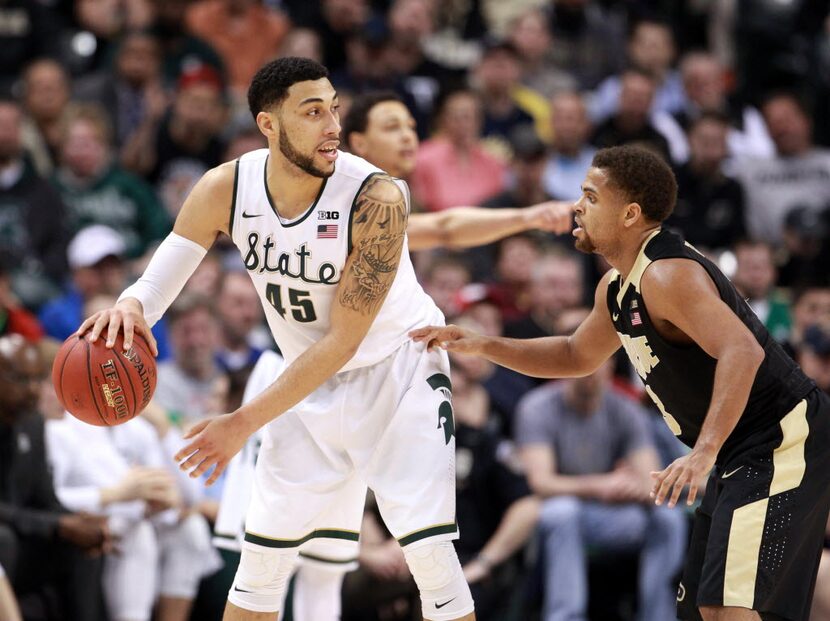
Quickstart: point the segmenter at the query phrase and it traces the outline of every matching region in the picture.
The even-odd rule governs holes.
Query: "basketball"
[[[134,335],[132,349],[123,351],[123,334],[119,334],[112,349],[105,347],[106,338],[99,338],[92,344],[86,338],[72,335],[62,345],[56,356],[52,369],[52,380],[58,398],[67,411],[78,419],[95,426],[115,426],[130,420],[147,406],[155,390],[157,378],[156,363],[146,340],[139,334]]]

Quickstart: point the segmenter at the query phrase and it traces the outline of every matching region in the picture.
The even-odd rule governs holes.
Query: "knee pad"
[[[294,569],[298,555],[298,549],[273,548],[247,543],[243,544],[239,566],[228,596],[228,601],[238,607],[255,612],[279,612],[289,579]]]
[[[435,621],[450,621],[471,613],[475,609],[472,597],[455,550],[451,540],[441,542],[427,543],[414,547],[408,546],[403,549],[408,566],[419,589],[422,606],[423,617]]]

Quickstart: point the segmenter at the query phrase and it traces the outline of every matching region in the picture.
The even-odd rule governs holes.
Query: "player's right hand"
[[[469,329],[451,324],[447,326],[429,326],[411,331],[408,335],[416,342],[426,343],[430,352],[436,347],[457,353],[465,354],[480,355],[487,338]]]
[[[111,308],[100,311],[87,318],[81,325],[76,333],[80,337],[88,332],[86,337],[90,342],[94,342],[101,336],[106,328],[106,347],[112,348],[120,330],[124,332],[124,351],[129,350],[132,346],[134,333],[141,334],[147,341],[154,356],[158,356],[158,349],[156,341],[143,315],[143,310],[139,301],[133,298],[125,298]]]

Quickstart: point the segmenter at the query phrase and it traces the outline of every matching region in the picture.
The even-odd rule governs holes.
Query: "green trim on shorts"
[[[271,538],[245,531],[244,541],[267,547],[276,548],[289,548],[296,547],[314,538],[329,538],[353,541],[357,542],[359,539],[359,532],[339,529],[316,529],[302,538],[292,540]]]
[[[327,558],[304,552],[301,551],[299,554],[300,557],[306,558],[314,561],[319,562],[330,564],[343,565],[354,563],[358,561],[358,557],[354,557],[349,559],[335,559]]]
[[[398,539],[398,542],[402,547],[423,539],[434,536],[448,534],[453,534],[457,532],[457,524],[454,520],[454,522],[427,527],[410,533]]]

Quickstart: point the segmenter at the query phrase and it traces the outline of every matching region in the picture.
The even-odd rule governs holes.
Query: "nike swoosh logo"
[[[721,478],[724,479],[731,477],[734,474],[743,468],[745,466],[740,466],[728,473],[723,474]]]
[[[441,604],[436,603],[435,606],[436,609],[439,609],[447,605],[456,599],[457,598],[453,598]]]
[[[619,314],[617,313],[612,313],[612,320],[616,322],[619,318]]]
[[[242,216],[244,218],[253,218],[262,216],[262,214],[250,214],[246,212],[243,211]]]
[[[234,586],[234,590],[239,592],[248,593],[254,593],[251,591],[241,589],[235,585]]]

